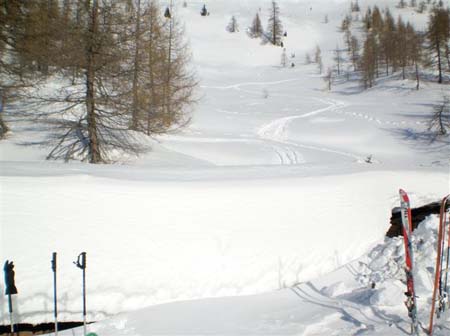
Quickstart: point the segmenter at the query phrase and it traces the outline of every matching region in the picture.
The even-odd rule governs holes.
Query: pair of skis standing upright
[[[447,307],[450,303],[448,298],[450,290],[448,283],[450,280],[448,276],[450,259],[450,226],[445,225],[448,224],[447,203],[450,199],[450,195],[446,195],[441,202],[437,244],[437,254],[435,272],[435,278],[432,299],[432,304],[430,316],[429,327],[425,330],[429,335],[433,335],[434,319],[435,312],[438,319],[445,309],[450,309],[450,307]],[[410,203],[408,195],[404,190],[400,189],[400,198],[402,225],[402,230],[404,239],[405,253],[405,268],[407,289],[405,293],[406,297],[405,304],[408,310],[408,315],[411,319],[411,334],[419,335],[419,324],[417,316],[417,299],[414,281],[413,270],[414,264],[411,234],[413,230]]]

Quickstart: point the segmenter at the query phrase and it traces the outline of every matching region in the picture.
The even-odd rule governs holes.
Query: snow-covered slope
[[[280,68],[281,49],[250,39],[244,32],[261,6],[262,21],[266,23],[268,2],[254,0],[204,1],[212,15],[204,18],[198,14],[203,2],[188,1],[188,8],[178,8],[178,15],[183,16],[192,47],[193,59],[200,82],[199,99],[189,127],[178,134],[159,137],[153,144],[153,150],[142,157],[113,167],[44,161],[49,148],[23,146],[45,136],[46,129],[9,115],[12,134],[0,143],[0,257],[15,261],[19,296],[15,297],[16,321],[34,323],[52,320],[52,276],[49,262],[52,251],[59,252],[60,316],[61,320],[81,320],[81,272],[71,263],[82,250],[88,252],[88,320],[97,320],[138,309],[146,309],[91,327],[105,335],[192,334],[334,334],[339,335],[370,333],[389,335],[401,334],[408,327],[399,270],[383,269],[376,279],[376,268],[401,258],[401,244],[397,239],[375,248],[368,256],[370,274],[381,286],[372,291],[360,275],[368,270],[359,266],[359,257],[383,240],[392,207],[398,204],[397,190],[401,187],[411,193],[413,206],[437,200],[449,191],[449,142],[430,143],[421,137],[431,106],[447,87],[426,82],[418,92],[413,81],[392,77],[363,93],[355,81],[340,83],[330,92],[324,90],[325,85],[315,65],[304,65],[304,54],[321,45],[326,67],[332,63],[332,50],[343,41],[337,28],[349,7],[349,1],[279,0],[284,25],[288,35],[284,42],[295,68]],[[393,8],[396,1],[360,1],[361,6],[390,4],[395,15],[401,13],[423,27],[427,16]],[[224,30],[232,14],[236,15],[242,31],[233,35]],[[423,252],[424,266],[430,263],[433,231],[421,232],[430,246]],[[157,304],[191,299],[204,300],[144,308]],[[429,285],[424,279],[421,285],[424,305]],[[0,311],[7,312],[7,303],[1,300]],[[1,313],[0,322],[8,324],[8,316]],[[364,162],[372,154],[373,165]],[[325,15],[329,16],[329,24],[322,23]],[[287,285],[294,287],[272,292]],[[259,294],[247,297],[217,298]]]
[[[403,267],[404,263],[403,240],[399,237],[379,244],[362,257],[324,276],[305,282],[296,283],[289,287],[259,295],[232,297],[186,301],[155,306],[118,316],[89,326],[89,331],[102,335],[238,335],[387,335],[392,336],[410,334],[410,322],[405,313],[406,309],[401,303],[404,299],[403,292],[405,288]],[[432,289],[431,282],[435,252],[437,217],[433,216],[424,221],[414,235],[415,253],[417,265],[420,269],[416,277],[416,286],[418,293],[418,311],[422,329],[428,328],[429,304]],[[434,336],[448,335],[450,331],[450,314],[445,314],[436,320]],[[82,328],[63,332],[63,335],[82,335]]]

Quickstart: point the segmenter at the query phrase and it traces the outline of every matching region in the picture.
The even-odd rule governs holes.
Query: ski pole
[[[10,323],[11,335],[15,334],[14,333],[13,313],[12,299],[11,294],[8,294],[9,313],[10,317]]]
[[[82,269],[82,281],[83,301],[83,321],[84,335],[88,334],[87,333],[86,311],[86,271],[85,273],[86,267],[86,252],[83,252],[79,254],[79,255],[76,262],[73,263],[79,268]]]
[[[55,336],[59,335],[58,334],[58,316],[57,295],[57,253],[53,252],[51,262],[53,274],[53,278],[54,292],[53,290],[54,298],[54,318],[55,332]]]
[[[446,222],[446,224],[448,224],[447,232],[448,236],[447,246],[446,263],[445,273],[444,288],[444,292],[446,296],[447,304],[450,309],[450,302],[449,298],[450,294],[450,290],[448,286],[448,274],[449,270],[450,254],[450,222],[448,212],[445,213],[444,226]]]
[[[4,263],[5,281],[5,293],[8,297],[9,312],[10,318],[10,322],[11,334],[15,333],[14,332],[13,310],[12,299],[12,295],[14,295],[18,294],[18,291],[15,285],[15,278],[14,265],[12,261],[6,260],[5,265]]]
[[[450,195],[448,195],[442,199],[440,211],[437,241],[437,253],[435,269],[435,275],[433,291],[431,303],[431,310],[429,322],[428,335],[432,336],[433,332],[433,328],[434,316],[436,308],[436,304],[437,294],[439,290],[440,284],[442,266],[441,263],[441,255],[445,252],[441,249],[443,248],[442,242],[445,238],[444,232],[445,230],[445,211],[447,200],[449,199]]]

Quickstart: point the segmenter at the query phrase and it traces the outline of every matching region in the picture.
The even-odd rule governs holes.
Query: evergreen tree
[[[249,29],[249,35],[253,38],[258,38],[262,36],[263,32],[263,30],[260,18],[258,13],[257,13],[254,18],[251,26]]]
[[[4,118],[8,104],[18,96],[24,88],[29,87],[38,81],[40,77],[38,73],[33,73],[32,67],[33,67],[29,44],[26,43],[32,39],[29,35],[29,29],[25,26],[28,20],[27,13],[30,3],[19,0],[0,1],[0,101],[0,140],[4,137],[9,130],[9,128]]]
[[[372,29],[375,33],[375,34],[379,35],[381,32],[384,25],[384,20],[381,12],[378,7],[379,6],[374,6],[372,13],[371,19]]]
[[[272,1],[271,4],[269,15],[269,19],[268,26],[266,31],[267,33],[267,37],[273,45],[281,45],[281,42],[283,34],[283,27],[280,18],[280,10],[278,5],[276,1]]]
[[[322,60],[321,51],[320,47],[317,44],[315,51],[314,58],[314,62],[317,64],[320,75],[323,71],[323,64]]]
[[[397,6],[399,8],[405,8],[406,6],[406,1],[404,0],[400,0]]]
[[[414,30],[413,26],[409,22],[406,27],[407,36],[408,54],[409,59],[411,60],[415,68],[416,84],[416,89],[419,90],[420,82],[419,65],[423,63],[423,43],[422,36]]]
[[[141,0],[128,1],[130,6],[125,6],[126,2],[112,3],[95,0],[87,0],[83,3],[77,1],[73,26],[65,32],[65,37],[72,42],[65,45],[60,54],[65,61],[65,67],[79,69],[74,73],[73,84],[54,91],[48,96],[41,97],[43,102],[53,101],[58,104],[53,109],[52,115],[61,115],[54,123],[57,133],[54,138],[56,143],[48,158],[69,160],[74,159],[86,160],[91,163],[103,163],[113,161],[115,156],[127,153],[138,154],[142,149],[128,128],[149,134],[162,133],[177,125],[183,125],[187,120],[184,108],[192,102],[192,90],[196,84],[187,68],[186,45],[183,40],[181,31],[173,16],[163,17],[154,1],[143,5]]]
[[[376,40],[373,34],[369,33],[367,35],[364,43],[362,55],[360,61],[360,65],[359,67],[362,73],[362,81],[365,89],[372,87],[374,84],[376,72],[377,54],[376,50],[378,46],[377,45]]]
[[[372,11],[370,7],[369,6],[365,14],[363,21],[364,25],[364,29],[368,32],[372,29]]]
[[[342,51],[337,44],[335,51],[334,49],[334,58],[333,58],[336,64],[337,73],[338,77],[341,73],[341,65],[343,62]]]
[[[185,38],[185,33],[183,27],[175,15],[167,23],[164,31],[165,35],[165,50],[166,60],[164,66],[164,70],[162,74],[164,79],[164,100],[163,129],[167,131],[175,126],[179,127],[184,125],[189,121],[186,110],[190,105],[194,103],[193,93],[197,83],[192,72],[189,67],[190,57],[188,44]]]
[[[423,13],[427,8],[427,6],[425,2],[426,1],[421,1],[418,6],[417,12],[419,13]]]
[[[314,61],[315,63],[319,63],[319,60],[320,62],[322,58],[321,54],[321,50],[319,46],[317,45],[315,49],[314,57]]]
[[[444,96],[441,103],[435,105],[428,124],[428,129],[434,133],[433,140],[439,137],[445,136],[449,133],[450,129],[450,100],[448,96]]]
[[[360,12],[360,7],[358,1],[359,0],[356,0],[355,3],[351,3],[351,11],[354,12]]]
[[[349,49],[350,57],[353,67],[353,68],[355,72],[358,68],[359,58],[359,54],[360,48],[358,39],[354,36],[351,37],[350,51]]]
[[[347,15],[343,20],[341,23],[341,27],[340,28],[342,32],[349,31],[351,25],[352,19],[350,15]]]
[[[427,36],[429,43],[429,50],[433,57],[438,70],[438,82],[442,84],[443,78],[442,74],[443,72],[443,60],[448,52],[449,32],[450,28],[449,19],[449,14],[448,10],[440,7],[435,7],[430,14],[428,28],[427,32]]]
[[[13,1],[9,2],[4,2],[0,3],[0,22],[2,23],[0,26],[0,139],[4,138],[9,129],[3,117],[6,110],[6,104],[8,100],[13,94],[14,89],[21,77],[21,66],[17,61],[18,55],[16,47],[17,43],[16,35],[20,32],[16,32],[22,24],[23,20],[21,4],[17,1]]]
[[[135,23],[132,32],[133,37],[131,42],[132,66],[130,70],[132,77],[132,93],[131,116],[131,122],[130,129],[135,130],[139,129],[139,85],[139,76],[141,71],[142,61],[142,46],[141,48],[143,33],[141,26],[143,25],[142,21],[141,4],[141,0],[136,0],[136,6],[132,6],[128,11],[134,10],[131,17]],[[166,9],[166,17],[170,17],[170,11],[168,7]]]
[[[397,24],[396,45],[397,54],[397,58],[402,70],[402,78],[405,79],[406,77],[406,67],[408,63],[408,47],[407,33],[406,26],[401,17],[399,16]]]
[[[206,8],[206,5],[204,4],[200,13],[202,17],[203,16],[207,16],[208,14],[208,12]]]
[[[138,10],[141,6],[141,0],[135,0],[135,12],[131,19],[131,31],[124,61],[121,70],[122,76],[118,77],[118,81],[126,83],[121,98],[122,110],[129,111],[132,117],[131,125],[133,130],[140,131],[150,135],[157,133],[163,133],[173,127],[177,127],[184,124],[187,120],[185,110],[192,100],[191,94],[196,83],[186,66],[190,56],[186,53],[187,47],[183,38],[183,32],[178,22],[174,8],[169,7],[170,15],[162,17],[157,2],[145,2],[140,15]],[[119,82],[116,87],[121,87]],[[128,78],[132,78],[131,82]]]
[[[167,57],[164,24],[168,24],[161,21],[161,17],[159,8],[154,2],[150,2],[146,10],[145,29],[147,32],[143,50],[145,69],[147,75],[142,76],[142,90],[139,96],[141,98],[140,102],[139,115],[140,128],[148,135],[160,133],[164,133],[167,129],[165,118],[164,103],[164,76]],[[145,89],[149,88],[149,92]]]
[[[282,67],[286,67],[287,65],[288,60],[286,52],[286,48],[283,48],[281,57],[281,61],[280,63]]]
[[[235,17],[236,16],[232,16],[229,23],[226,28],[227,31],[231,33],[234,33],[239,31],[237,20]]]
[[[332,88],[333,78],[333,72],[332,68],[328,68],[326,73],[324,77],[323,77],[325,82],[327,83],[327,87],[330,92]]]
[[[386,70],[386,75],[389,75],[389,66],[393,67],[393,71],[395,71],[397,67],[397,59],[396,32],[397,28],[394,19],[391,14],[387,8],[385,16],[383,27],[381,33],[379,37],[380,45],[380,52],[385,64]]]
[[[25,9],[26,13],[26,20],[24,24],[27,31],[23,43],[23,47],[26,51],[27,57],[25,61],[26,62],[44,75],[50,75],[51,70],[50,67],[59,65],[59,57],[57,53],[58,47],[63,38],[60,33],[64,24],[61,20],[59,14],[58,0],[39,0],[28,2]]]

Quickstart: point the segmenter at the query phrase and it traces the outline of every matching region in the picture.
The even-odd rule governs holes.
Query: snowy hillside
[[[304,56],[321,46],[325,67],[333,65],[333,50],[344,41],[338,27],[348,11],[350,0],[280,0],[281,18],[287,34],[283,42],[292,67],[280,67],[282,49],[248,37],[245,30],[258,11],[265,26],[269,1],[245,0],[187,1],[187,9],[176,1],[176,14],[183,18],[191,45],[193,65],[200,83],[190,125],[180,132],[144,141],[153,147],[143,156],[112,165],[95,165],[46,161],[50,148],[37,145],[47,134],[46,126],[20,118],[20,103],[6,118],[12,131],[0,144],[0,258],[14,261],[19,295],[14,297],[16,323],[53,322],[51,252],[58,251],[60,321],[81,321],[81,272],[72,263],[80,252],[87,251],[88,321],[103,321],[88,328],[102,335],[203,334],[242,335],[256,334],[345,335],[405,335],[410,329],[404,301],[403,245],[399,238],[384,240],[392,207],[398,206],[398,188],[408,190],[414,207],[435,201],[450,192],[450,142],[448,138],[432,143],[423,136],[432,107],[449,87],[425,80],[416,92],[414,80],[394,75],[380,80],[374,88],[363,91],[358,81],[338,79],[330,92],[314,64],[305,65]],[[432,215],[414,235],[417,246],[419,268],[419,315],[423,322],[428,318],[437,218]],[[427,24],[427,14],[394,7],[397,1],[360,1],[363,14],[368,5],[390,6],[395,17],[400,14],[421,29]],[[236,15],[241,31],[232,34],[224,30],[232,15]],[[9,324],[7,300],[0,300],[0,323]],[[449,335],[450,313],[441,325],[435,335]],[[204,2],[211,15],[201,18],[198,11]]]
[[[403,242],[401,238],[394,238],[379,244],[361,258],[319,278],[310,281],[294,284],[288,288],[258,295],[186,301],[150,307],[139,311],[121,315],[89,327],[90,331],[114,336],[125,335],[203,335],[207,334],[220,335],[378,335],[406,335],[410,332],[408,319],[405,315],[405,307],[398,303],[404,300],[403,265],[404,261]],[[429,314],[427,302],[431,291],[430,280],[431,274],[428,270],[433,268],[434,262],[431,252],[434,248],[437,224],[435,217],[424,221],[416,232],[414,239],[418,247],[415,251],[417,263],[421,268],[416,279],[419,298],[419,315],[426,329]],[[450,317],[438,319],[434,335],[447,335],[450,331]],[[64,332],[63,335],[82,335],[82,328]]]

